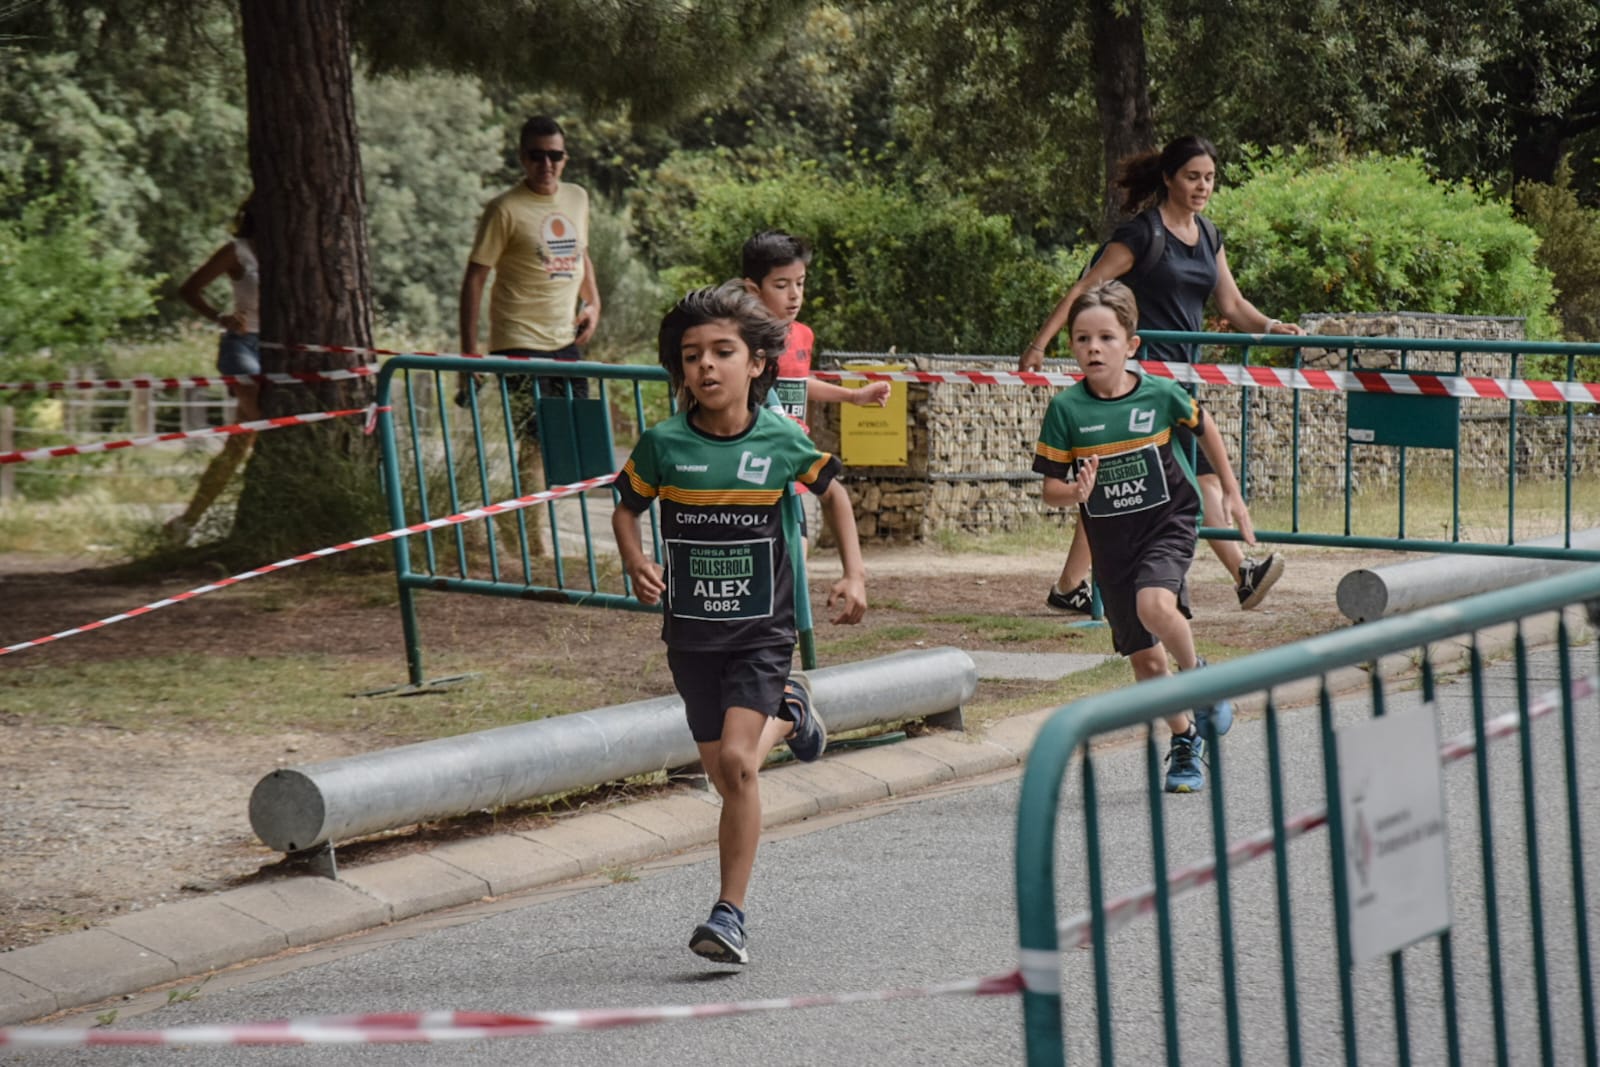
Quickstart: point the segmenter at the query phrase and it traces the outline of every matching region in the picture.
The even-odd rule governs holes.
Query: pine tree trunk
[[[370,278],[347,10],[344,0],[241,0],[248,95],[249,166],[254,180],[257,232],[255,242],[261,270],[261,334],[263,342],[371,346]],[[307,550],[381,528],[375,474],[376,449],[356,418],[261,433],[245,476],[232,540],[241,552],[251,554]],[[363,406],[371,399],[371,382],[359,381],[267,387],[262,405],[268,416]],[[263,369],[268,372],[323,370],[357,365],[371,357],[262,348]]]
[[[1148,85],[1141,5],[1138,0],[1092,0],[1090,7],[1091,31],[1091,62],[1095,72],[1095,94],[1104,152],[1106,193],[1102,221],[1102,238],[1108,237],[1123,215],[1118,192],[1113,185],[1121,159],[1156,148]]]

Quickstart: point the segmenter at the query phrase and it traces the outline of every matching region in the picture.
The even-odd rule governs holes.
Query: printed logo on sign
[[[548,274],[553,278],[571,278],[575,275],[580,259],[577,226],[560,212],[553,212],[544,219],[541,235],[543,247],[541,259]]]
[[[1156,413],[1154,409],[1135,409],[1130,412],[1128,428],[1130,432],[1146,434],[1153,432]]]
[[[743,480],[758,485],[765,485],[770,471],[772,461],[770,457],[755,457],[751,451],[745,451],[742,455],[736,476],[739,480]]]

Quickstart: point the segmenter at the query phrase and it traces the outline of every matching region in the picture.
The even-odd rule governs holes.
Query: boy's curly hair
[[[720,285],[697,289],[685,295],[663,318],[658,337],[659,362],[668,372],[672,387],[685,407],[692,405],[692,396],[686,391],[681,351],[683,336],[688,329],[716,320],[732,321],[753,357],[765,359],[763,369],[751,385],[749,404],[752,409],[762,405],[778,374],[778,359],[787,344],[788,325],[773,316],[757,298],[746,291],[739,280],[730,280]]]

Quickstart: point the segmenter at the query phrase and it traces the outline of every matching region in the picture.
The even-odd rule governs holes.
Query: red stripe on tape
[[[263,1023],[181,1027],[152,1031],[87,1030],[59,1028],[0,1028],[0,1047],[24,1048],[159,1045],[194,1045],[381,1044],[455,1041],[609,1029],[694,1018],[716,1018],[791,1010],[949,996],[997,996],[1018,994],[1024,988],[1019,971],[920,987],[837,994],[816,994],[733,1002],[601,1009],[580,1009],[513,1014],[460,1011],[393,1013],[300,1018]]]
[[[167,433],[117,441],[52,447],[0,453],[0,464],[13,464],[42,459],[113,451],[152,444],[265,431],[355,415],[367,415],[368,408],[322,412],[314,412],[187,431]]]
[[[43,637],[0,648],[0,656],[39,646],[55,640],[83,633],[169,606],[257,577],[316,559],[426,531],[520,509],[584,492],[612,483],[617,475],[612,473],[509,500],[469,510],[292,557],[226,578],[122,613]]]

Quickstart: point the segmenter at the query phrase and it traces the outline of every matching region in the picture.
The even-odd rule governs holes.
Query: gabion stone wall
[[[1034,444],[1053,390],[1038,387],[953,384],[897,385],[908,389],[909,465],[903,468],[853,467],[844,471],[863,541],[899,543],[928,539],[942,529],[978,534],[1014,529],[1044,517],[1070,526],[1068,512],[1043,506],[1038,477],[1030,473]],[[1199,396],[1221,430],[1238,469],[1242,402],[1249,405],[1248,497],[1257,501],[1291,493],[1292,455],[1299,452],[1301,498],[1340,497],[1344,491],[1345,396],[1270,388],[1201,387]],[[1310,334],[1517,341],[1524,337],[1522,319],[1400,313],[1310,315],[1300,321]],[[1505,476],[1511,453],[1507,402],[1462,401],[1461,456],[1463,478]],[[1564,412],[1539,413],[1522,403],[1517,410],[1515,459],[1518,478],[1560,478],[1564,467],[1566,427]],[[1397,479],[1399,449],[1379,446],[1356,447],[1352,465],[1354,488],[1388,486]],[[1325,369],[1400,370],[1399,353],[1387,350],[1357,350],[1351,365],[1343,351],[1304,349],[1303,363]],[[1600,417],[1580,407],[1573,448],[1575,474],[1600,471]],[[918,370],[1015,370],[1015,357],[893,356]],[[1450,453],[1410,448],[1406,463],[1408,480],[1450,478]],[[839,414],[837,405],[812,404],[809,421],[815,439],[824,450],[839,450]],[[1463,355],[1462,373],[1493,377],[1512,377],[1510,355]],[[1457,357],[1447,352],[1409,355],[1405,369],[1455,371]],[[1298,445],[1292,433],[1296,397],[1301,418]]]

